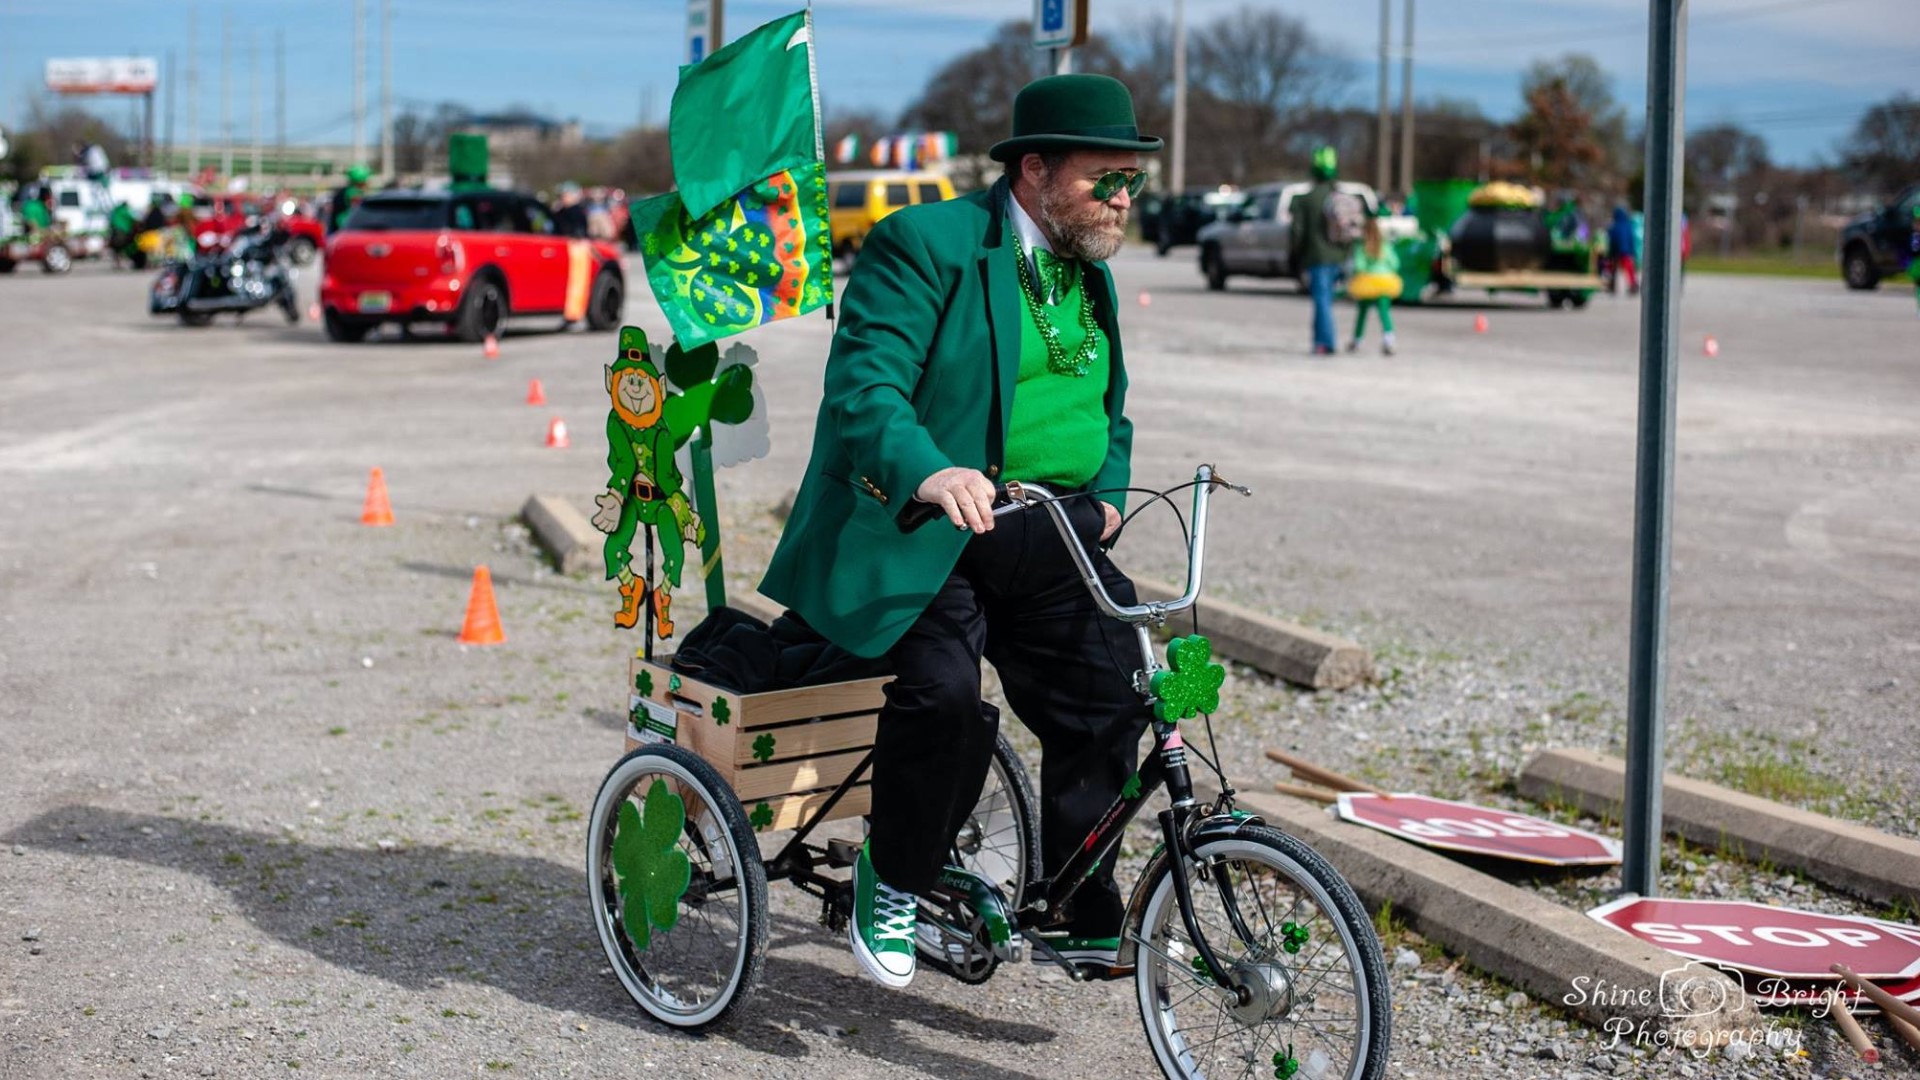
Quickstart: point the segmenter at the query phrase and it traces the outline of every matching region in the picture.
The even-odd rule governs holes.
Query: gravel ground
[[[20,274],[0,286],[0,722],[10,750],[0,763],[0,1076],[577,1075],[659,1070],[699,1076],[1028,1077],[1151,1075],[1128,986],[1082,987],[1030,966],[976,988],[929,976],[902,995],[863,982],[802,895],[776,889],[775,945],[764,982],[736,1028],[696,1041],[641,1020],[607,971],[584,911],[581,817],[620,743],[622,659],[635,639],[610,627],[611,588],[548,573],[510,517],[535,490],[590,497],[600,480],[603,338],[516,332],[495,364],[463,346],[385,342],[340,349],[270,321],[191,332],[143,315],[144,280],[84,266],[66,279]],[[1217,726],[1223,760],[1244,788],[1282,776],[1258,751],[1274,743],[1385,785],[1498,801],[1529,745],[1612,745],[1618,736],[1630,489],[1632,308],[1604,302],[1579,316],[1495,307],[1484,339],[1460,308],[1404,312],[1402,358],[1307,362],[1302,303],[1262,286],[1204,295],[1187,264],[1128,252],[1117,265],[1125,297],[1152,288],[1153,306],[1127,313],[1141,482],[1172,483],[1204,457],[1261,492],[1217,519],[1209,592],[1356,636],[1381,658],[1381,684],[1341,696],[1305,695],[1237,670]],[[1915,492],[1911,356],[1891,351],[1912,315],[1899,296],[1853,296],[1808,283],[1690,281],[1687,333],[1718,332],[1721,364],[1686,363],[1673,646],[1675,764],[1693,774],[1761,786],[1910,835],[1917,831]],[[1768,1047],[1739,1062],[1632,1054],[1390,928],[1399,984],[1394,1076],[1864,1075],[1821,1023],[1790,1062]],[[773,417],[775,455],[722,477],[734,571],[746,581],[777,526],[767,514],[803,464],[827,327],[813,319],[758,335]],[[1674,850],[1671,887],[1851,909],[1811,885]],[[510,643],[484,651],[453,642],[473,566],[491,564]],[[369,465],[384,466],[400,524],[363,530],[356,517]],[[1130,540],[1123,565],[1170,576],[1152,525]],[[1583,907],[1606,880],[1537,881]],[[573,452],[540,448],[549,415],[572,421]],[[544,380],[550,411],[521,404],[530,377]],[[640,298],[628,317],[660,322]],[[1887,1073],[1916,1065],[1896,1048]]]

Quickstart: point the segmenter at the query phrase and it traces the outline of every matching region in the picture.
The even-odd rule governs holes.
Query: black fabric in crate
[[[769,625],[739,610],[724,606],[714,610],[686,634],[670,662],[672,670],[736,693],[748,694],[888,675],[884,661],[861,658],[828,642],[795,614],[789,611]]]

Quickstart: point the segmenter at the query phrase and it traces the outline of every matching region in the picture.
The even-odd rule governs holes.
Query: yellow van
[[[906,206],[950,200],[956,195],[949,177],[925,172],[885,171],[850,171],[831,173],[827,176],[833,253],[836,258],[848,256],[858,251],[866,235],[881,218]]]

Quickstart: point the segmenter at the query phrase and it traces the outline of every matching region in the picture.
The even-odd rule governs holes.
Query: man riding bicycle
[[[1088,548],[1117,532],[1129,480],[1131,436],[1114,285],[1104,262],[1120,249],[1132,198],[1145,186],[1140,157],[1163,144],[1139,133],[1126,86],[1102,75],[1063,75],[1032,82],[1015,98],[1013,135],[989,150],[1006,174],[987,192],[890,214],[869,233],[841,305],[809,467],[761,591],[797,612],[829,640],[863,657],[885,657],[893,672],[873,749],[872,830],[855,864],[850,942],[865,971],[886,985],[903,988],[915,974],[915,897],[930,892],[986,777],[1000,716],[980,695],[981,657],[995,664],[1007,701],[1041,743],[1042,857],[1047,874],[1057,873],[1133,773],[1149,713],[1129,681],[1138,648],[1128,627],[1100,616],[1052,522],[1036,515],[991,516],[995,482],[1017,478],[1084,495],[1065,504]],[[1070,959],[1112,964],[1124,906],[1108,865],[1101,866],[1047,932],[1055,951]],[[896,521],[914,499],[941,507],[953,527],[904,532]],[[1135,603],[1132,583],[1101,553],[1097,572],[1116,601]]]

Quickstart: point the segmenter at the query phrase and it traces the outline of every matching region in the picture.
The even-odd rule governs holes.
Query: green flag
[[[769,23],[717,51],[701,63],[684,69],[672,100],[669,129],[672,163],[681,201],[690,215],[700,219],[750,187],[779,173],[822,159],[813,71],[811,14],[801,11]]]
[[[824,165],[809,159],[801,167],[780,171],[746,187],[702,217],[691,216],[674,192],[637,203],[632,212],[650,284],[682,349],[686,349],[813,310],[832,301],[831,250]]]

